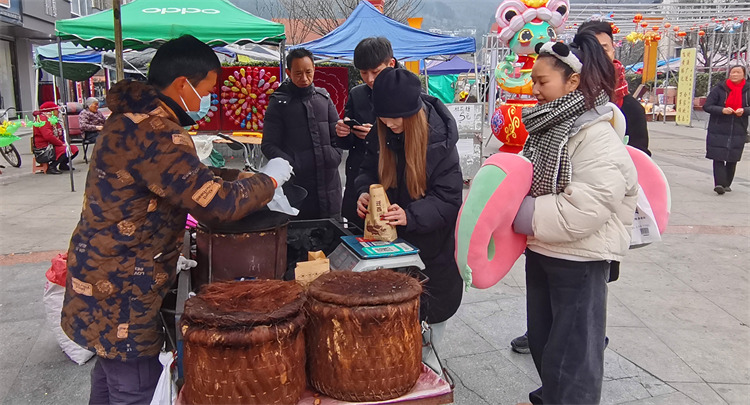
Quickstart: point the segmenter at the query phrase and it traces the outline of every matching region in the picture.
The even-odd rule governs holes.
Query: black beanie
[[[421,99],[422,88],[421,83],[418,77],[406,69],[396,69],[389,67],[381,71],[376,78],[373,85],[372,98],[374,112],[377,117],[392,118],[408,117],[417,113],[423,106]]]

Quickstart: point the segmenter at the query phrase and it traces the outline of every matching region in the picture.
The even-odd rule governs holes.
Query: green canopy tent
[[[122,35],[123,48],[139,50],[157,46],[171,39],[188,34],[192,35],[210,46],[251,43],[280,45],[285,41],[284,24],[272,22],[253,15],[233,5],[226,0],[136,0],[121,7]],[[84,17],[58,21],[55,24],[56,36],[62,40],[70,40],[77,44],[97,49],[115,49],[114,18],[112,9]]]
[[[87,16],[55,22],[55,30],[59,48],[62,40],[96,49],[118,49],[118,58],[122,58],[121,48],[139,50],[150,48],[157,48],[166,41],[189,33],[210,46],[253,43],[279,45],[282,57],[285,43],[284,25],[266,20],[248,13],[225,0],[137,0],[122,6],[117,2],[113,9]],[[63,101],[67,102],[67,90],[64,86]],[[65,71],[60,60],[60,71]],[[72,176],[70,189],[74,189]],[[115,30],[116,22],[121,29]]]

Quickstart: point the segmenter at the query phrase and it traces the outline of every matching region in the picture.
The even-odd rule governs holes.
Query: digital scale
[[[341,236],[342,242],[328,257],[331,270],[348,270],[356,272],[361,272],[382,269],[394,269],[415,267],[420,270],[424,270],[425,266],[419,255],[419,249],[400,238],[390,242],[367,240],[360,236]]]

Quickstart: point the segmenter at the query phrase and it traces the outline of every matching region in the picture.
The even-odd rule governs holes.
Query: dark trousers
[[[596,404],[600,402],[602,388],[605,341],[607,280],[610,265],[607,261],[577,262],[553,258],[538,254],[527,249],[526,254],[527,315],[529,347],[542,383],[541,387],[528,395],[532,404]]]
[[[713,168],[714,180],[715,186],[721,186],[726,187],[730,187],[735,175],[737,162],[726,162],[717,160],[713,160]]]
[[[59,158],[51,162],[49,162],[49,167],[52,168],[58,168],[58,165],[60,168],[64,168],[68,166],[69,160],[66,154],[62,154]],[[78,154],[78,152],[74,152],[71,157],[73,160]]]
[[[157,357],[159,356],[142,358],[126,361],[108,359],[97,356],[97,361],[91,372],[91,388],[89,405],[110,404],[114,405],[149,404],[154,394],[155,389],[162,371],[162,366]]]

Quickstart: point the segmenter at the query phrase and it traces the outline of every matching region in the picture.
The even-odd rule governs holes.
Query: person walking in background
[[[734,66],[730,70],[728,79],[714,87],[710,92],[703,107],[704,111],[710,114],[707,132],[706,147],[706,158],[713,160],[714,190],[719,195],[732,191],[731,186],[735,173],[737,163],[741,158],[748,135],[748,115],[750,115],[750,84],[746,82],[747,72],[745,66]]]
[[[283,83],[271,97],[265,117],[261,150],[268,159],[280,157],[288,161],[294,169],[294,183],[306,189],[308,194],[299,208],[297,219],[339,218],[341,214],[342,191],[341,180],[338,168],[341,161],[341,151],[337,146],[338,138],[335,134],[335,127],[339,117],[335,107],[327,91],[313,85],[315,67],[312,53],[304,48],[298,48],[289,52],[286,58],[286,73],[289,79]]]
[[[539,56],[532,70],[533,92],[540,104],[523,111],[522,120],[530,134],[521,153],[533,163],[533,176],[529,195],[523,201],[513,224],[515,232],[528,235],[526,255],[527,323],[529,347],[542,384],[528,396],[532,404],[593,404],[600,403],[604,368],[607,286],[611,261],[621,261],[628,249],[638,190],[636,169],[619,135],[609,122],[619,112],[614,104],[608,102],[614,90],[614,67],[593,33],[583,32],[576,35],[571,46],[550,41],[537,49]]]
[[[359,195],[357,206],[359,218],[365,218],[370,200],[369,190],[370,184],[382,184],[391,204],[383,218],[396,228],[400,237],[416,246],[425,265],[425,275],[429,277],[421,297],[420,319],[431,326],[431,345],[423,348],[423,362],[440,374],[436,353],[440,346],[447,320],[455,314],[461,302],[463,285],[454,256],[455,242],[454,231],[462,199],[463,180],[457,148],[458,132],[456,121],[443,103],[436,98],[422,93],[421,83],[416,75],[404,69],[394,69],[389,67],[380,72],[373,84],[372,99],[377,122],[366,138],[366,150],[360,173],[355,182]]]
[[[93,96],[86,99],[85,105],[86,107],[79,115],[79,126],[84,135],[82,145],[84,152],[84,161],[87,161],[87,155],[88,145],[94,144],[96,139],[103,128],[105,118],[99,110],[99,100]]]
[[[377,75],[387,67],[395,67],[396,63],[390,41],[383,37],[364,38],[356,47],[354,51],[354,65],[358,70],[364,83],[354,87],[350,91],[345,110],[344,119],[337,122],[336,133],[339,138],[338,144],[344,149],[348,149],[349,153],[346,162],[346,180],[342,205],[342,216],[363,229],[364,223],[358,216],[356,212],[356,204],[358,196],[354,182],[359,173],[360,166],[365,154],[365,139],[376,120],[372,103],[372,88]],[[346,122],[356,122],[357,124],[349,126]]]
[[[49,101],[42,104],[39,109],[33,113],[41,121],[46,123],[41,127],[34,126],[32,135],[33,139],[34,148],[39,149],[44,149],[50,144],[54,146],[54,160],[48,162],[47,174],[60,174],[61,172],[70,170],[69,159],[66,153],[66,148],[64,140],[64,131],[62,126],[59,122],[58,107],[56,103]],[[70,145],[71,160],[76,157],[78,153],[78,149],[75,145]]]

